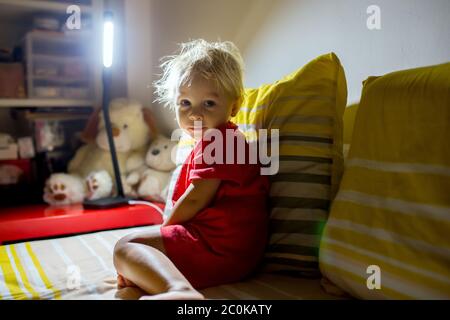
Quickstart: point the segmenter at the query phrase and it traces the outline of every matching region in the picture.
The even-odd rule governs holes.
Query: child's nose
[[[199,113],[191,113],[189,117],[190,120],[193,121],[202,121],[203,119],[203,115]]]

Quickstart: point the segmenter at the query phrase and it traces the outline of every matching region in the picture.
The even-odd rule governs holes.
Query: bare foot
[[[185,290],[175,290],[164,293],[152,295],[145,295],[141,297],[140,296],[140,300],[201,300],[205,299],[205,297],[197,291],[193,289],[187,289]]]
[[[119,289],[127,287],[137,287],[134,283],[122,276],[123,275],[118,274],[117,279],[117,285]]]

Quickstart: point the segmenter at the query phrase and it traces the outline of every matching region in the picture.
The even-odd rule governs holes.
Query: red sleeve
[[[234,182],[240,185],[244,183],[248,178],[249,171],[248,165],[244,164],[226,164],[225,158],[226,160],[225,147],[223,150],[223,163],[207,163],[208,161],[203,153],[207,145],[211,143],[210,141],[201,141],[196,146],[194,150],[193,163],[189,175],[189,180],[204,179],[217,179]],[[209,162],[213,162],[210,159]]]

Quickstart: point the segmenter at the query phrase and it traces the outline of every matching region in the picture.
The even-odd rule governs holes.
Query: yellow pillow
[[[326,225],[320,248],[320,269],[333,282],[354,296],[361,298],[425,299],[450,298],[450,149],[449,145],[450,131],[450,63],[396,72],[380,77],[371,77],[365,82],[359,107],[355,122],[350,151],[340,189],[332,206],[329,219]]]
[[[358,104],[353,104],[351,105],[346,107],[344,112],[343,121],[343,150],[344,158],[348,157],[348,152],[351,144],[351,140],[353,132],[354,123],[356,115],[358,108]]]
[[[265,271],[284,273],[306,276],[319,276],[318,253],[320,238],[324,224],[328,216],[329,206],[337,191],[343,169],[342,144],[342,117],[346,103],[347,93],[344,71],[337,56],[333,52],[318,57],[301,68],[272,84],[263,85],[256,89],[247,89],[242,107],[236,117],[232,119],[246,135],[250,143],[256,139],[258,129],[279,129],[279,172],[271,177],[270,204],[271,211],[270,222],[270,237],[265,256]]]

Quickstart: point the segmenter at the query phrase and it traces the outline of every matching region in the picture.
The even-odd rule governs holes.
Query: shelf
[[[103,209],[85,209],[81,204],[62,207],[51,207],[44,204],[38,205],[19,206],[8,208],[0,208],[0,243],[29,239],[34,239],[67,235],[113,229],[140,226],[144,226],[161,224],[163,220],[161,213],[156,209],[145,205],[129,205],[115,208]],[[154,203],[160,210],[164,210],[164,204],[160,203]]]
[[[78,43],[86,41],[92,40],[91,36],[91,32],[84,31],[66,33],[59,31],[33,30],[27,33],[27,37],[33,38],[31,39],[46,42],[69,43]]]
[[[36,61],[37,60],[55,62],[61,63],[66,62],[83,62],[86,60],[81,56],[64,56],[52,54],[34,54],[32,58]]]
[[[14,99],[0,98],[0,109],[26,107],[30,108],[61,107],[75,108],[80,107],[93,107],[98,104],[101,93],[101,60],[97,55],[100,45],[97,39],[100,34],[103,8],[103,0],[82,1],[40,0],[0,0],[0,27],[8,36],[8,46],[22,46],[24,59],[25,73],[25,84],[28,98],[20,99]],[[29,30],[32,25],[33,17],[42,14],[54,15],[62,21],[64,17],[68,15],[66,11],[70,5],[76,5],[80,8],[82,19],[86,18],[91,21],[79,30],[55,31]],[[60,74],[64,74],[64,68],[82,68],[83,73],[78,78],[74,72],[73,77],[59,76],[45,76],[44,71],[39,75],[33,75],[41,66],[45,67],[48,62],[61,69]],[[56,85],[61,88],[61,93],[52,97],[45,95],[36,95],[35,86],[41,86],[50,87]],[[89,90],[89,95],[82,95],[81,90],[73,91],[80,86]],[[9,36],[9,28],[15,30],[15,34]],[[71,92],[64,92],[65,88]]]
[[[73,78],[65,76],[59,76],[61,75],[55,76],[34,75],[32,77],[33,80],[37,80],[46,81],[59,84],[68,85],[76,83],[88,83],[91,79],[87,77],[83,77]]]
[[[0,99],[0,108],[17,107],[90,107],[94,106],[94,100],[87,100],[65,99]]]

